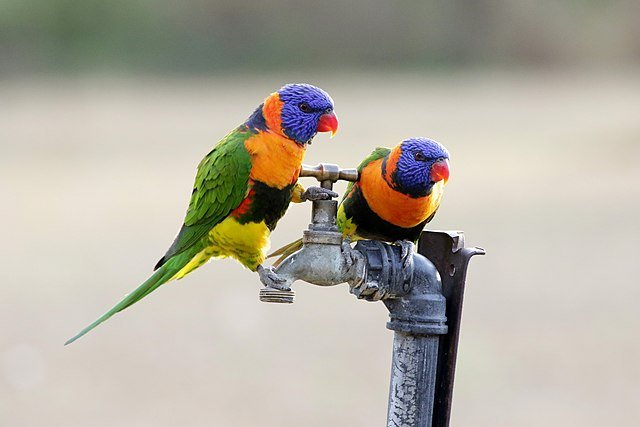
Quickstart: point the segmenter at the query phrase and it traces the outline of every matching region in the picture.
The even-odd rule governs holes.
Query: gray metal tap
[[[286,258],[274,271],[281,281],[275,287],[273,283],[266,284],[260,291],[260,300],[266,302],[274,302],[289,303],[293,302],[294,293],[291,289],[291,284],[298,279],[320,286],[331,286],[346,282],[356,284],[364,278],[365,260],[357,251],[352,250],[348,242],[343,240],[342,235],[336,224],[338,202],[334,200],[313,200],[312,205],[312,220],[307,230],[303,232],[303,248]],[[313,167],[304,165],[299,177],[315,177],[320,183],[321,187],[329,190],[333,189],[333,184],[339,180],[356,181],[358,177],[357,169],[340,169],[337,165],[323,163]]]

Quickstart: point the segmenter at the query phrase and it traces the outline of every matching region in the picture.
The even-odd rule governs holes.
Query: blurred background
[[[215,261],[183,280],[163,288],[68,348],[61,344],[145,279],[171,242],[183,219],[197,163],[219,138],[244,120],[266,95],[288,82],[303,81],[319,85],[333,95],[342,128],[333,141],[320,134],[308,151],[306,163],[331,162],[352,168],[377,145],[391,146],[409,136],[428,136],[443,142],[452,154],[452,178],[431,229],[464,229],[468,244],[486,247],[488,255],[471,262],[464,310],[452,426],[634,426],[640,418],[640,292],[635,255],[640,207],[640,4],[636,1],[405,1],[298,2],[294,1],[0,0],[0,214],[2,218],[0,258],[0,426],[384,426],[393,334],[385,328],[386,308],[353,299],[345,285],[324,289],[297,283],[295,304],[286,307],[258,302],[259,278],[230,260]],[[309,220],[310,205],[293,205],[272,237],[275,248],[299,236]]]

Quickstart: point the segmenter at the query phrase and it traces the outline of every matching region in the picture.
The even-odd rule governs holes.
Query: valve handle
[[[315,166],[303,165],[299,177],[315,177],[319,182],[323,183],[327,181],[334,183],[339,180],[342,180],[354,182],[358,180],[358,173],[357,169],[341,169],[338,165],[326,163],[321,163]]]

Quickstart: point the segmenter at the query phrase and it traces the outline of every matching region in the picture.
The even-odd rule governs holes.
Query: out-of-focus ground
[[[465,230],[468,244],[484,246],[489,254],[470,263],[453,412],[453,426],[633,426],[640,418],[640,296],[635,249],[639,235],[640,192],[640,72],[622,72],[457,73],[424,77],[417,74],[247,77],[181,80],[125,80],[90,78],[78,80],[0,80],[0,214],[2,218],[0,254],[0,426],[383,426],[386,412],[392,333],[385,329],[386,311],[382,305],[360,302],[348,294],[346,285],[326,289],[296,283],[297,301],[289,307],[258,302],[258,277],[229,260],[213,262],[183,280],[164,287],[68,348],[61,344],[145,279],[178,230],[189,196],[196,164],[219,138],[242,121],[265,96],[286,81],[307,80],[325,88],[334,98],[342,127],[334,140],[320,134],[308,151],[306,163],[332,162],[354,167],[375,145],[393,145],[405,137],[425,135],[443,142],[452,152],[452,176],[441,208],[430,228]],[[310,205],[293,206],[272,237],[274,248],[297,237],[308,222]]]

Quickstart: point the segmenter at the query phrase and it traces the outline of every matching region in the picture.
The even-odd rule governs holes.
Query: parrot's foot
[[[262,283],[267,287],[287,291],[291,289],[287,284],[287,280],[281,277],[274,271],[273,267],[266,267],[259,265],[256,270]]]
[[[316,186],[312,186],[307,188],[301,196],[301,200],[304,201],[329,200],[333,198],[338,198],[339,194],[329,189],[321,187]]]
[[[346,267],[349,268],[354,265],[355,261],[352,247],[350,246],[351,242],[349,237],[344,237],[341,244],[342,256],[345,262]]]
[[[401,247],[401,257],[403,268],[407,269],[410,267],[413,260],[413,255],[414,245],[412,242],[404,240],[398,240],[393,243]]]

